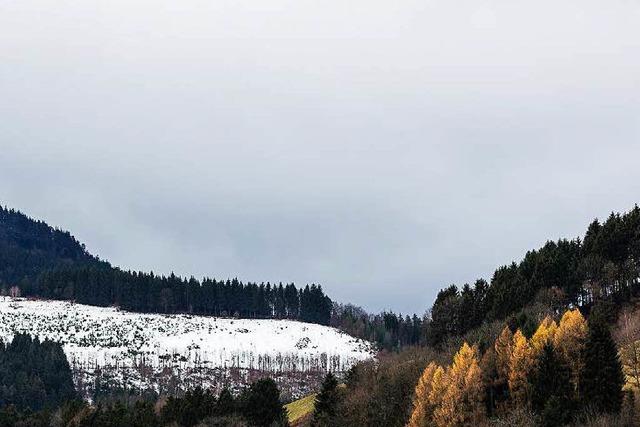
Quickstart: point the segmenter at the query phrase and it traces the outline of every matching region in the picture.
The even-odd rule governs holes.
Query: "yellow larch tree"
[[[498,380],[507,384],[510,370],[510,362],[513,350],[513,335],[508,326],[506,326],[496,340],[494,347],[495,351],[496,365],[496,369],[498,376]]]
[[[430,414],[430,426],[434,425],[439,427],[447,425],[442,418],[442,414],[440,410],[444,396],[449,386],[448,372],[442,367],[438,366],[433,376],[432,384],[428,399],[430,406],[431,413]]]
[[[534,352],[536,358],[540,355],[543,349],[546,344],[553,344],[554,337],[558,328],[556,322],[548,315],[541,323],[534,334],[531,339],[531,346]]]
[[[425,368],[419,380],[415,390],[415,393],[413,405],[414,408],[407,427],[428,427],[431,419],[435,403],[430,401],[430,396],[434,380],[434,375],[438,369],[443,370],[436,363],[432,362]]]
[[[625,388],[632,390],[636,393],[640,393],[640,311],[631,309],[625,310],[620,314],[615,332],[615,339],[619,346],[620,355],[620,359],[626,379],[626,384]]]
[[[530,389],[529,376],[535,364],[534,352],[530,344],[524,335],[518,329],[513,337],[513,350],[509,365],[509,373],[508,382],[511,401],[517,406],[527,406],[530,400]]]
[[[434,412],[434,422],[439,427],[455,427],[481,424],[486,415],[483,404],[483,390],[482,373],[480,368],[478,350],[475,346],[471,347],[465,342],[455,356],[452,366],[447,371],[446,376],[448,383],[440,405]]]
[[[554,346],[560,358],[570,367],[572,374],[572,383],[576,393],[579,389],[579,379],[584,363],[582,356],[588,331],[587,323],[579,310],[575,309],[564,313],[553,339]]]
[[[636,393],[640,392],[640,341],[634,341],[620,348],[620,359],[626,380],[626,385],[625,387],[636,392]]]

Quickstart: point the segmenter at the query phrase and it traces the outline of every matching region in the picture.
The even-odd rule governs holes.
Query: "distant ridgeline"
[[[547,302],[551,300],[563,307],[571,305],[587,310],[597,302],[607,303],[614,309],[638,294],[640,290],[640,208],[636,205],[632,210],[622,215],[612,213],[604,223],[594,220],[588,227],[584,239],[549,241],[540,249],[529,251],[520,262],[500,267],[495,272],[489,285],[485,280],[477,280],[474,286],[464,285],[460,290],[454,285],[440,291],[432,309],[426,340],[432,344],[437,344],[449,336],[461,335],[487,321],[501,320],[517,313],[542,295]]]
[[[227,281],[184,279],[172,274],[168,277],[147,273],[123,271],[92,255],[68,232],[54,229],[42,221],[36,221],[17,211],[0,207],[0,293],[53,299],[74,300],[79,303],[102,306],[116,305],[126,310],[157,313],[185,313],[252,318],[287,318],[328,325],[331,316],[332,302],[320,286],[312,285],[299,290],[292,284],[282,285],[243,283],[236,279]]]

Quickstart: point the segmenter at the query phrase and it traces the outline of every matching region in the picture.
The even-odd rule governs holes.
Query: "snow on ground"
[[[330,327],[288,320],[237,319],[184,315],[141,314],[121,311],[115,308],[89,306],[63,301],[30,300],[0,297],[0,340],[10,341],[15,333],[22,332],[61,343],[75,374],[92,377],[96,371],[124,371],[145,367],[153,373],[180,370],[185,372],[193,369],[223,371],[234,369],[278,374],[311,372],[324,373],[328,371],[343,372],[359,361],[373,358],[373,350],[370,343],[350,336]],[[144,383],[145,379],[141,377],[136,381]]]

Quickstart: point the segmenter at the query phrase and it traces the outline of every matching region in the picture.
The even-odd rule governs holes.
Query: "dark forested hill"
[[[590,224],[583,239],[549,241],[542,248],[529,251],[519,263],[514,262],[498,268],[489,283],[479,279],[474,286],[465,285],[460,289],[454,286],[441,290],[432,309],[428,340],[433,344],[437,344],[449,336],[461,335],[487,321],[504,319],[518,312],[533,301],[542,292],[546,292],[561,307],[579,307],[586,311],[597,302],[604,302],[616,307],[629,300],[640,290],[640,209],[637,205],[625,214],[613,213],[602,223],[596,219]]]
[[[9,287],[34,278],[42,271],[58,267],[98,264],[98,260],[87,252],[84,246],[77,241],[70,233],[53,228],[41,221],[36,221],[17,211],[0,207],[0,287]]]
[[[244,283],[236,279],[222,281],[206,278],[201,281],[177,277],[172,274],[167,277],[148,273],[124,271],[92,255],[70,233],[52,228],[43,222],[34,220],[17,211],[0,207],[0,293],[56,299],[74,300],[80,303],[103,306],[116,305],[132,311],[164,313],[191,313],[195,314],[266,318],[285,318],[323,324],[329,323],[333,303],[318,284],[298,289],[294,284]]]

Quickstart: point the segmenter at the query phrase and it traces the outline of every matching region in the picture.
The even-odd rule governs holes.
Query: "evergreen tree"
[[[226,386],[221,392],[216,403],[215,410],[215,415],[220,416],[225,416],[229,415],[233,413],[235,409],[235,404],[233,395]]]
[[[338,381],[332,373],[328,373],[323,382],[321,390],[315,398],[315,406],[311,425],[319,427],[329,427],[335,425],[335,420],[338,402]]]
[[[259,380],[251,385],[249,389],[242,398],[243,411],[243,415],[250,425],[258,427],[270,427],[276,425],[279,427],[288,426],[287,413],[280,399],[280,392],[275,382],[269,378]]]
[[[540,351],[535,371],[532,376],[532,409],[542,415],[543,425],[546,427],[552,427],[564,425],[571,420],[572,399],[573,391],[571,383],[571,372],[568,366],[556,356],[556,352],[551,344],[547,342]]]
[[[594,317],[589,320],[588,332],[584,352],[584,368],[582,372],[580,384],[582,392],[582,397],[586,406],[598,412],[615,413],[619,412],[623,400],[622,388],[624,384],[624,377],[616,346],[607,324],[600,318]]]
[[[41,342],[24,334],[16,334],[10,344],[5,347],[0,345],[0,406],[7,405],[15,405],[18,410],[30,409],[36,411],[46,407],[54,407],[77,397],[74,386],[70,367],[62,348],[59,344],[48,341]]]

